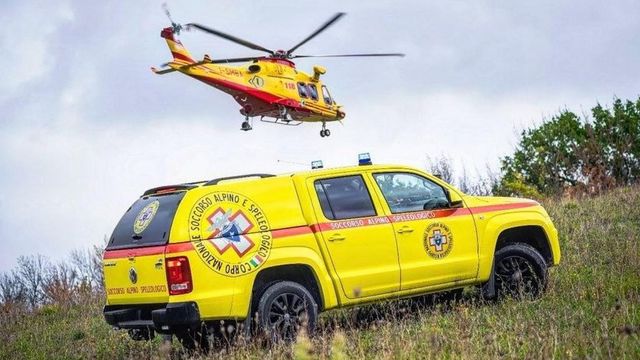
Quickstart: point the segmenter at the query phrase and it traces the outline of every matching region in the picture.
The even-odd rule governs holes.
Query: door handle
[[[339,234],[334,234],[328,238],[328,240],[333,242],[334,241],[341,241],[346,239],[346,237]]]
[[[414,229],[408,226],[404,226],[399,229],[396,231],[400,234],[406,233],[410,233],[414,231]]]

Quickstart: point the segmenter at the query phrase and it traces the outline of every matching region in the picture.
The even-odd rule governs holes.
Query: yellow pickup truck
[[[175,335],[187,347],[200,346],[206,336],[219,336],[219,320],[242,322],[249,328],[264,330],[275,339],[292,340],[303,323],[312,333],[319,312],[346,306],[463,288],[472,285],[482,286],[482,294],[489,299],[503,295],[537,297],[545,290],[549,266],[558,265],[561,256],[557,232],[547,212],[535,201],[513,198],[467,196],[437,177],[410,167],[374,165],[365,162],[362,166],[314,170],[282,175],[253,174],[156,188],[146,191],[127,211],[117,225],[104,253],[104,269],[107,303],[104,309],[105,320],[117,329],[128,329],[133,339],[148,339],[156,333]]]

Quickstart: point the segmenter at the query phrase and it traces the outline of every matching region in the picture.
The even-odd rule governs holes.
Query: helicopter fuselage
[[[249,63],[240,66],[212,63],[207,54],[201,62],[195,62],[179,41],[174,38],[170,28],[162,31],[175,59],[167,64],[170,68],[207,84],[232,96],[241,106],[240,113],[247,117],[268,117],[278,119],[282,121],[327,122],[342,120],[346,115],[332,98],[326,86],[322,84],[320,77],[326,70],[319,66],[315,66],[313,75],[297,70],[293,62],[286,59],[265,57],[256,59]],[[153,70],[157,73],[166,73],[161,71]]]
[[[332,121],[344,119],[344,114],[334,102],[322,82],[303,72],[298,71],[283,60],[262,59],[245,66],[228,66],[212,64],[206,64],[189,67],[183,70],[177,69],[183,73],[229,94],[241,105],[240,113],[250,117],[261,116],[302,121]]]

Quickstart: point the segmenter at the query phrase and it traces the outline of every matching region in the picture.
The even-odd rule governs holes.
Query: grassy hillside
[[[640,188],[624,188],[602,197],[578,201],[548,201],[545,205],[559,229],[563,256],[561,266],[551,270],[549,289],[541,300],[520,302],[506,301],[496,304],[480,303],[472,290],[466,292],[464,301],[452,304],[426,305],[418,301],[398,301],[379,306],[328,313],[323,316],[321,335],[312,341],[303,338],[293,347],[266,349],[253,344],[242,343],[226,350],[235,358],[279,358],[283,356],[333,358],[544,358],[640,358],[640,206]],[[34,314],[19,316],[0,315],[0,358],[162,358],[178,352],[177,344],[163,345],[158,337],[152,342],[132,342],[123,331],[112,331],[101,319],[101,299],[92,299],[84,305],[66,309],[52,306],[46,307]],[[210,358],[219,358],[225,354],[215,353]]]

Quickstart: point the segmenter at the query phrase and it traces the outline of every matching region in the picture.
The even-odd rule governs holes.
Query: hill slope
[[[464,301],[451,304],[425,305],[417,301],[398,301],[365,309],[332,312],[325,315],[320,337],[311,341],[303,337],[296,346],[268,349],[245,343],[227,349],[236,358],[281,358],[284,353],[294,357],[417,358],[461,357],[466,358],[506,357],[511,358],[591,357],[602,358],[639,358],[640,351],[640,187],[620,189],[602,197],[578,201],[546,201],[546,206],[560,232],[563,257],[560,267],[552,269],[548,291],[541,300],[524,302],[506,301],[496,304],[480,303],[472,291],[466,292]],[[17,317],[0,314],[0,358],[149,358],[164,357],[177,350],[177,345],[162,345],[159,337],[150,343],[130,341],[124,331],[113,331],[103,321],[101,315],[101,300],[88,297],[85,304],[66,308],[48,306],[34,314]],[[222,355],[218,353],[209,355],[216,358]]]

